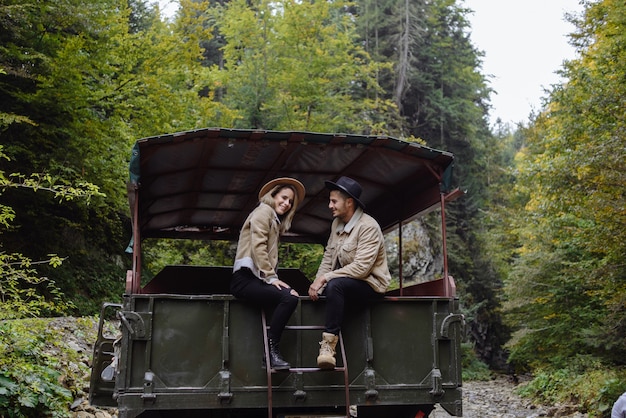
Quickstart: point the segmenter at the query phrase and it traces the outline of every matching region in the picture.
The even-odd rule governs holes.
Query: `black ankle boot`
[[[290,368],[290,364],[282,358],[278,345],[279,344],[271,339],[268,340],[269,349],[270,365],[272,369],[279,370],[285,370]]]

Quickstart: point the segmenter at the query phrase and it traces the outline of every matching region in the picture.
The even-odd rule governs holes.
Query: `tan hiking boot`
[[[338,336],[333,334],[324,332],[322,335],[322,341],[318,344],[320,344],[320,349],[319,354],[317,358],[317,363],[319,368],[324,369],[331,369],[335,368],[336,364],[335,354],[336,352],[336,345],[338,341]]]

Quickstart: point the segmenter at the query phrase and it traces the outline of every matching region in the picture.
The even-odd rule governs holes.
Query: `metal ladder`
[[[344,376],[345,397],[346,407],[346,418],[350,418],[349,378],[347,361],[343,339],[341,331],[338,336],[338,343],[340,350],[343,367],[336,367],[333,369],[322,369],[318,367],[305,367],[289,368],[286,372],[293,373],[333,372],[343,372]],[[269,348],[267,331],[268,327],[264,310],[261,310],[262,327],[263,331],[265,361],[267,378],[268,404],[268,418],[273,418],[272,412],[273,408],[272,385],[271,376],[275,373],[284,372],[286,371],[277,371],[270,367]],[[326,327],[317,325],[287,325],[284,330],[322,330]]]

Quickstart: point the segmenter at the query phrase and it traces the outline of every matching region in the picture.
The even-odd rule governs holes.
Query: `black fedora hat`
[[[338,190],[342,191],[347,194],[354,199],[359,206],[364,209],[365,205],[360,201],[360,197],[362,192],[362,188],[360,184],[355,180],[346,176],[342,176],[335,182],[329,181],[325,181],[326,188],[330,190]]]

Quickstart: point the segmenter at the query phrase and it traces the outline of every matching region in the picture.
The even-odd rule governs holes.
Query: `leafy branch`
[[[105,195],[99,191],[98,186],[87,182],[79,182],[74,185],[67,184],[66,182],[56,179],[52,175],[45,173],[33,173],[28,176],[18,173],[13,173],[6,176],[0,170],[0,188],[3,192],[8,188],[23,188],[30,189],[36,192],[40,190],[52,193],[60,201],[69,201],[77,199],[83,199],[89,203],[92,197],[99,196],[104,197]]]
[[[47,259],[35,261],[21,254],[0,252],[0,309],[0,320],[13,319],[61,314],[74,307],[71,302],[65,302],[61,292],[52,280],[46,277],[40,277],[33,266],[40,264],[47,264],[54,268],[60,267],[64,259],[54,254],[49,254]],[[28,176],[16,173],[6,176],[4,171],[0,171],[0,194],[10,188],[23,188],[30,189],[36,192],[40,190],[51,193],[60,201],[68,201],[76,199],[82,199],[88,201],[95,196],[104,196],[99,190],[97,186],[86,182],[80,182],[75,185],[70,184],[64,180],[56,179],[49,174],[35,173]],[[10,228],[16,214],[11,207],[0,205],[0,227]],[[0,158],[7,160],[9,159],[0,146]]]

